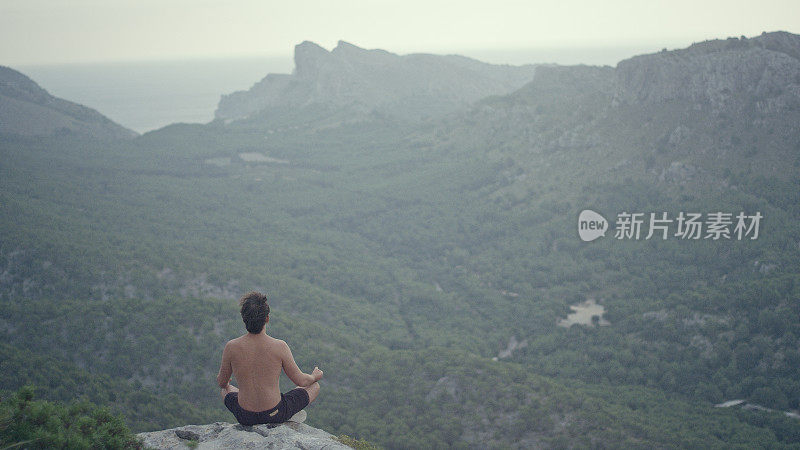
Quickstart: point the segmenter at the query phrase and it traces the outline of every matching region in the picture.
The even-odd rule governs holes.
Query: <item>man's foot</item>
[[[299,423],[303,423],[307,419],[307,414],[305,410],[301,410],[298,412],[290,418],[289,417],[288,421]]]

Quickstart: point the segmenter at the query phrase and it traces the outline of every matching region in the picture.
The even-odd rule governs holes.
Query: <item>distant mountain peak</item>
[[[295,64],[295,68],[294,73],[299,76],[303,76],[312,75],[318,68],[322,61],[330,58],[330,54],[327,50],[315,43],[310,41],[305,41],[295,46],[294,58]]]
[[[302,54],[313,54],[326,55],[329,53],[326,49],[315,43],[311,41],[306,40],[295,46],[295,57],[297,56],[298,52]]]
[[[378,55],[396,57],[400,55],[381,49],[366,49],[345,41],[339,40],[336,47],[331,52],[332,54],[345,56],[370,55]]]
[[[252,118],[258,115],[268,115],[273,111],[281,111],[281,116],[311,105],[325,105],[351,121],[375,114],[415,120],[445,114],[486,96],[505,94],[517,89],[533,78],[534,66],[494,65],[451,55],[432,55],[424,54],[400,55],[379,49],[364,49],[341,39],[331,52],[308,40],[295,46],[295,69],[291,75],[268,75],[248,91],[240,91],[222,97],[215,114],[216,118],[227,121]]]
[[[338,49],[339,50],[355,49],[358,50],[366,50],[351,43],[347,42],[343,40],[338,40],[337,45],[334,49],[334,51]]]

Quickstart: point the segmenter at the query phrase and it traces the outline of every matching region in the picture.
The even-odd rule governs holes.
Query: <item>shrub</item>
[[[13,447],[35,448],[94,449],[140,449],[143,445],[132,433],[121,417],[110,413],[106,408],[97,406],[85,401],[65,405],[42,400],[34,400],[34,387],[24,386],[8,398],[0,400],[0,448]]]

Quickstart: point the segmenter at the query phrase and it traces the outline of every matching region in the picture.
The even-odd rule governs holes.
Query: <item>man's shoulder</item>
[[[273,338],[273,344],[277,350],[279,352],[284,355],[288,352],[289,348],[288,344],[283,340],[275,338]]]
[[[231,340],[227,341],[226,346],[236,346],[241,343],[244,337],[244,335],[236,338],[230,339]]]

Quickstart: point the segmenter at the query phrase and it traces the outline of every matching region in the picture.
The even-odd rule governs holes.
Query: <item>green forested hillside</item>
[[[111,143],[76,137],[0,139],[0,314],[2,387],[7,393],[26,383],[36,384],[45,398],[67,401],[80,396],[124,414],[135,431],[232,418],[221,404],[214,380],[224,342],[245,332],[235,307],[238,296],[254,288],[268,294],[272,310],[268,333],[288,341],[302,369],[317,365],[325,371],[321,397],[309,410],[309,424],[395,448],[486,447],[800,447],[800,421],[782,413],[800,408],[800,304],[797,179],[796,148],[787,148],[797,111],[760,117],[774,132],[743,128],[741,116],[720,117],[678,100],[668,106],[612,105],[612,69],[552,69],[516,93],[487,99],[439,122],[403,123],[377,117],[357,123],[283,128],[267,123],[176,125],[131,140]],[[576,233],[577,214],[589,207],[612,221],[620,211],[763,213],[758,240],[616,240],[612,231],[596,242],[581,242]],[[591,297],[604,307],[608,326],[557,326],[574,305]],[[713,408],[715,403],[740,398],[777,411]],[[733,144],[724,158],[712,153],[711,135]],[[731,130],[759,152],[741,151],[723,130]],[[681,139],[669,137],[681,126],[694,130]],[[525,344],[504,353],[511,340]],[[255,162],[249,152],[269,157]]]

